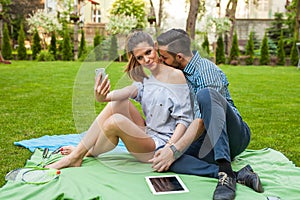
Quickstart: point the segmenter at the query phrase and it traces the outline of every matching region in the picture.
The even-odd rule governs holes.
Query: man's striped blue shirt
[[[204,88],[212,88],[218,91],[228,102],[231,106],[235,112],[239,114],[230,95],[228,88],[229,83],[223,71],[211,61],[207,59],[201,57],[198,52],[194,52],[194,55],[191,60],[188,64],[183,71],[187,80],[189,86],[192,93],[192,98],[194,102],[194,114],[196,118],[201,118],[201,115],[198,104],[195,97],[198,91]]]

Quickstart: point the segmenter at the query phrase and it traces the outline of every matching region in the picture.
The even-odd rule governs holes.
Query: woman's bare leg
[[[105,122],[103,132],[105,134],[100,134],[97,141],[93,147],[90,151],[91,155],[98,155],[106,152],[112,148],[111,144],[116,145],[118,142],[119,138],[121,138],[125,145],[128,151],[133,155],[139,160],[143,162],[147,162],[153,157],[156,146],[154,140],[146,134],[145,127],[139,127],[133,122],[125,116],[120,114],[114,114]]]
[[[107,104],[107,105],[98,116],[93,123],[87,132],[78,145],[70,154],[63,158],[59,161],[45,167],[59,169],[67,167],[77,167],[81,165],[83,157],[86,155],[98,155],[87,151],[93,148],[97,141],[100,135],[103,135],[103,125],[106,121],[108,119],[113,115],[117,113],[127,118],[138,127],[144,127],[144,121],[142,117],[136,107],[128,100],[125,101],[111,102]],[[103,150],[107,151],[113,149],[117,144],[117,140],[106,140],[105,146],[103,146]]]

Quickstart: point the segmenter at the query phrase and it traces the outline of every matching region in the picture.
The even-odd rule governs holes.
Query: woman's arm
[[[110,82],[108,79],[108,75],[106,75],[104,80],[101,83],[101,76],[98,76],[96,79],[94,89],[95,97],[98,102],[105,102],[122,100],[136,97],[138,91],[136,86],[132,85],[124,87],[125,88],[115,90],[110,92],[110,88],[111,88]]]

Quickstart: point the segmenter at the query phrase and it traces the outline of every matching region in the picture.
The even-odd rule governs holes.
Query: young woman
[[[110,85],[107,75],[101,83],[100,76],[96,79],[95,86],[95,96],[97,101],[102,102],[109,102],[95,120],[80,143],[64,157],[60,160],[45,167],[60,169],[60,168],[81,166],[82,160],[84,156],[96,156],[100,154],[111,150],[116,147],[120,138],[124,143],[129,152],[141,162],[149,162],[158,148],[170,148],[171,144],[176,142],[184,133],[193,118],[189,89],[186,83],[183,73],[179,70],[160,64],[156,49],[154,47],[154,41],[150,35],[142,31],[138,31],[131,34],[127,39],[126,44],[129,61],[125,70],[131,79],[134,81],[132,85],[110,92]],[[135,108],[129,99],[133,99],[141,103],[145,119],[142,117],[137,108]],[[149,76],[144,72],[144,68],[148,69],[151,73]]]

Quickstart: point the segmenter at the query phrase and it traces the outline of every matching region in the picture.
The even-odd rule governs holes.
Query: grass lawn
[[[7,172],[18,167],[22,167],[31,154],[26,148],[14,146],[13,142],[48,135],[78,133],[86,129],[90,123],[103,106],[96,103],[93,98],[93,84],[94,68],[103,64],[96,63],[64,62],[47,62],[13,61],[11,65],[0,64],[0,86],[1,90],[0,107],[0,187],[5,183],[4,177]],[[232,66],[220,66],[227,75],[230,83],[231,94],[240,112],[252,130],[252,138],[249,149],[258,149],[269,147],[281,151],[298,166],[300,166],[300,113],[300,71],[294,67]],[[121,87],[129,83],[128,79],[123,77],[123,69],[124,63],[105,63],[104,66],[108,66],[107,72],[110,76],[111,82],[114,87]],[[85,110],[85,115],[77,114]]]

